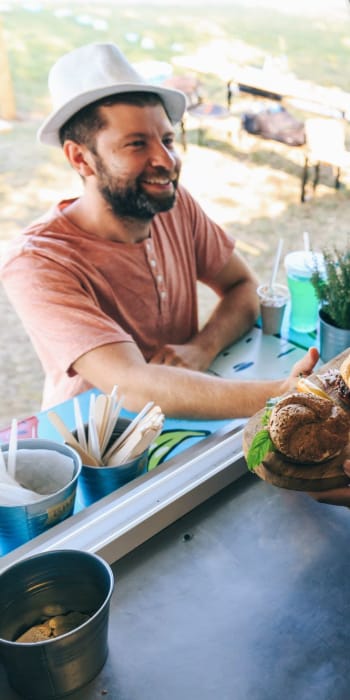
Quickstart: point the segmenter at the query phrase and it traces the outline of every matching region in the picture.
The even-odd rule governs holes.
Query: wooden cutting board
[[[304,491],[321,491],[345,486],[350,483],[350,478],[343,472],[342,465],[345,459],[350,457],[350,442],[343,452],[338,456],[318,465],[302,464],[296,464],[287,460],[281,453],[277,452],[268,453],[261,464],[256,467],[254,471],[260,478],[280,488]],[[250,418],[246,425],[243,436],[243,448],[245,456],[247,455],[252,441],[255,435],[262,427],[262,418],[265,410],[263,409]],[[309,378],[324,389],[322,383],[317,377],[331,368],[339,368],[342,361],[349,353],[348,349],[326,364]],[[331,391],[328,393],[334,398]]]

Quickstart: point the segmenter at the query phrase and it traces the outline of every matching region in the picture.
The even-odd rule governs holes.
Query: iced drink
[[[285,308],[290,296],[288,289],[285,285],[275,284],[272,286],[265,284],[258,287],[257,292],[259,297],[262,326],[263,333],[271,335],[280,334]]]
[[[284,262],[287,275],[287,282],[291,297],[291,307],[290,324],[291,328],[299,332],[310,332],[316,330],[318,319],[318,312],[319,304],[311,279],[312,274],[316,266],[321,267],[323,258],[320,254],[315,254],[310,251],[305,251],[301,250],[290,253],[286,255]]]

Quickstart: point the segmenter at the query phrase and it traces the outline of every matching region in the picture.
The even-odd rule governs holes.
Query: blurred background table
[[[280,101],[289,103],[309,111],[347,119],[350,113],[350,94],[338,88],[327,87],[316,85],[310,81],[299,79],[292,74],[279,72],[275,70],[245,66],[233,71],[232,81],[242,91]]]

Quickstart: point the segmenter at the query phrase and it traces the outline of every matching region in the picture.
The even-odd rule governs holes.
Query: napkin
[[[74,463],[71,458],[54,450],[42,449],[18,449],[16,453],[16,478],[11,477],[8,473],[1,470],[0,475],[0,505],[23,505],[37,501],[60,490],[71,481],[74,475]],[[6,466],[8,453],[3,452]]]

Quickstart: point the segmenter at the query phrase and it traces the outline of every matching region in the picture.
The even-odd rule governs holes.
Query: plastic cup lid
[[[300,250],[289,253],[285,256],[284,263],[287,272],[301,277],[309,278],[316,269],[323,269],[323,258],[322,254],[309,251]]]
[[[272,288],[267,284],[261,284],[257,289],[257,293],[261,301],[270,302],[268,301],[274,302],[278,301],[280,304],[285,302],[289,300],[290,295],[288,287],[285,285],[278,284],[274,284]]]

